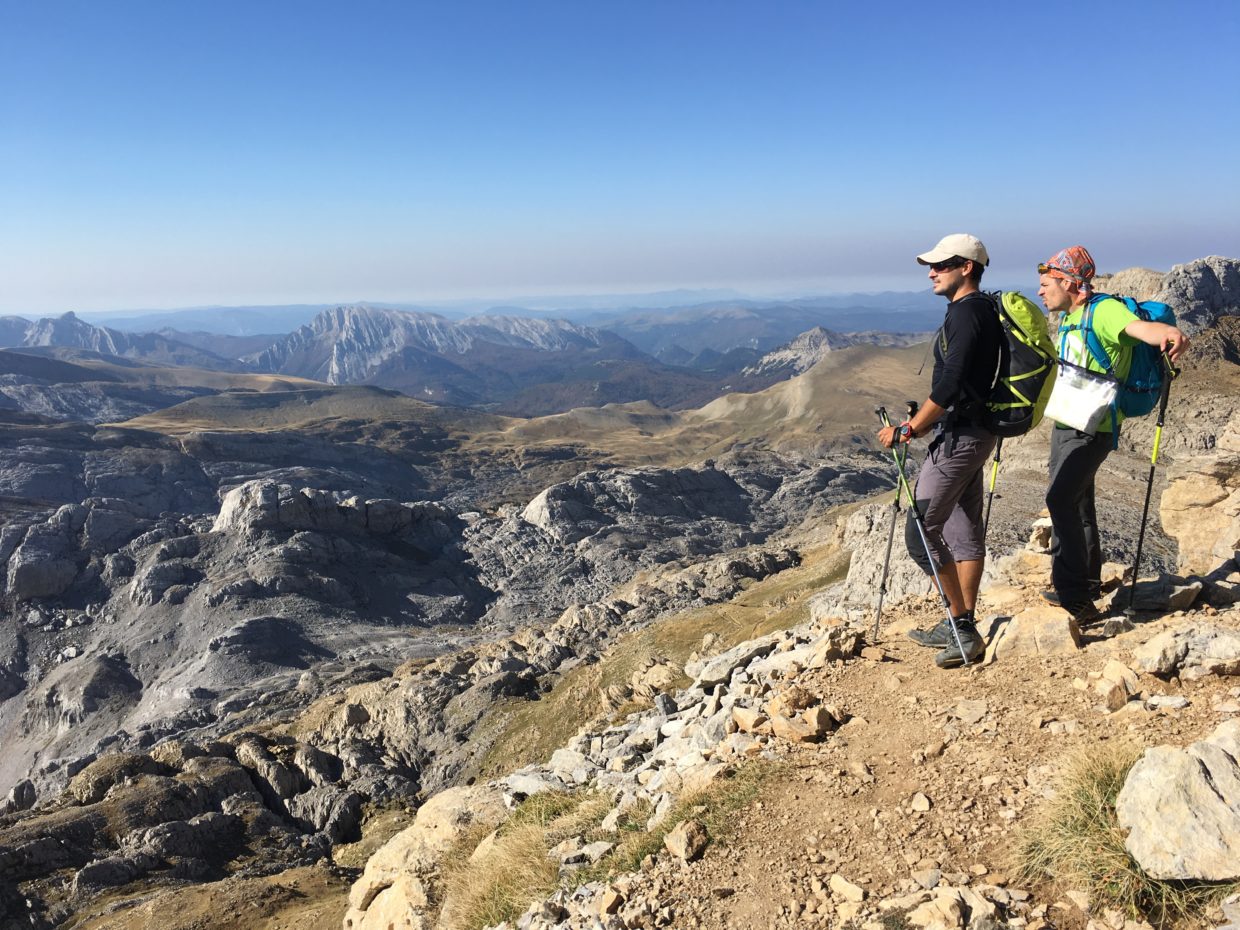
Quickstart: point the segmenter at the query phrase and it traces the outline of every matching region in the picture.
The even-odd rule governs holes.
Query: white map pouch
[[[1092,435],[1108,413],[1119,391],[1119,383],[1116,379],[1089,371],[1078,366],[1059,360],[1059,369],[1052,393],[1045,409],[1044,416],[1056,422]]]

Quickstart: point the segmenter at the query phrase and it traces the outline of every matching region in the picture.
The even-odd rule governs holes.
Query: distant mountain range
[[[0,317],[0,348],[25,347],[51,347],[84,349],[111,356],[140,359],[170,365],[205,368],[218,371],[244,371],[247,366],[240,361],[179,340],[176,333],[131,333],[86,323],[70,312],[57,317],[29,321],[19,317]]]
[[[732,302],[656,312],[650,311],[606,316],[606,325],[590,326],[562,319],[484,314],[456,321],[435,313],[359,305],[328,308],[290,333],[242,335],[171,329],[140,333],[91,325],[72,314],[32,321],[17,317],[0,317],[0,346],[28,353],[38,349],[97,353],[101,359],[125,359],[195,370],[284,376],[336,384],[366,384],[392,389],[433,403],[476,407],[510,415],[532,416],[644,399],[667,409],[700,406],[725,391],[756,391],[805,369],[832,348],[863,342],[902,346],[919,338],[904,332],[847,336],[817,327],[816,318],[857,312],[799,304],[776,307],[745,306]],[[49,401],[54,366],[45,366],[41,378],[12,361],[0,373],[0,391],[24,409],[47,414],[89,408],[89,396],[79,386],[71,403]],[[906,296],[880,297],[864,319],[872,324],[883,312],[905,321],[922,319],[915,307],[900,309]],[[123,409],[134,415],[167,394],[127,390]],[[91,419],[109,418],[122,408],[101,402]],[[783,351],[778,359],[764,361],[762,355],[773,348]],[[87,384],[89,377],[75,374],[63,383]],[[181,379],[175,386],[180,397],[192,385]],[[95,394],[117,393],[120,387],[94,388]],[[201,387],[212,379],[201,376],[189,379]]]

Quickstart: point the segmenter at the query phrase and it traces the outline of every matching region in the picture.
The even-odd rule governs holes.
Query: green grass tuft
[[[1124,847],[1124,835],[1115,811],[1116,799],[1141,751],[1135,747],[1118,745],[1107,748],[1096,747],[1071,759],[1057,780],[1055,797],[1049,800],[1018,837],[1018,867],[1025,881],[1051,881],[1059,885],[1084,890],[1096,904],[1117,908],[1129,916],[1142,917],[1158,927],[1199,921],[1206,907],[1236,890],[1238,884],[1157,880],[1147,875]]]

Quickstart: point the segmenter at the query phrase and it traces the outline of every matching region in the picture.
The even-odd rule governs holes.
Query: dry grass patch
[[[551,848],[568,837],[594,831],[609,809],[606,800],[589,793],[551,793],[530,797],[514,813],[494,834],[482,827],[464,836],[444,862],[444,903],[437,925],[448,930],[470,930],[513,920],[533,901],[551,894],[560,884],[558,864],[549,855]]]
[[[1072,758],[1056,781],[1056,795],[1044,805],[1018,837],[1018,869],[1028,881],[1048,881],[1065,888],[1077,888],[1086,891],[1092,901],[1119,909],[1128,915],[1142,916],[1157,926],[1199,922],[1206,907],[1236,890],[1236,884],[1156,880],[1145,873],[1124,847],[1125,834],[1118,821],[1114,804],[1132,766],[1142,754],[1139,746],[1100,744]]]
[[[529,798],[493,836],[481,829],[463,838],[444,864],[444,903],[437,925],[448,930],[472,930],[518,918],[532,903],[550,896],[559,888],[569,889],[638,869],[646,856],[662,852],[664,836],[685,819],[696,818],[704,824],[713,843],[735,827],[735,813],[756,798],[765,782],[780,771],[779,765],[749,763],[691,796],[682,797],[652,829],[647,825],[653,811],[648,802],[639,802],[622,816],[614,832],[604,831],[599,827],[613,806],[605,797],[589,792],[570,794],[550,793]],[[551,849],[572,836],[587,842],[602,840],[616,844],[614,849],[595,863],[561,875],[559,865],[550,854]]]

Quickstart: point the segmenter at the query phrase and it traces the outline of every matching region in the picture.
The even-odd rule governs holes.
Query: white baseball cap
[[[972,260],[988,267],[989,258],[986,248],[978,238],[969,234],[957,233],[945,236],[930,250],[917,256],[918,263],[924,265],[936,264],[957,257]]]

